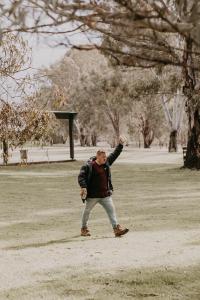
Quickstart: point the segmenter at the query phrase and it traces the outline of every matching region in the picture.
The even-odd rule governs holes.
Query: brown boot
[[[116,237],[118,237],[125,234],[130,230],[126,228],[122,228],[121,225],[118,224],[114,229],[115,238]]]
[[[91,236],[91,235],[87,227],[82,227],[81,230],[81,236]]]

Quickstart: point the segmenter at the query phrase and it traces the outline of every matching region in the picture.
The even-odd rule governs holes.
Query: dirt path
[[[27,285],[33,284],[41,280],[48,272],[54,272],[62,268],[66,268],[66,272],[70,272],[70,270],[78,270],[82,271],[90,269],[94,269],[100,272],[104,270],[111,272],[127,268],[151,267],[155,266],[170,267],[183,267],[200,263],[200,248],[199,229],[186,230],[157,231],[147,232],[136,232],[132,231],[122,238],[115,238],[111,235],[103,237],[93,237],[85,239],[80,237],[72,238],[71,241],[64,240],[45,245],[35,248],[28,244],[18,248],[6,248],[5,244],[0,244],[1,248],[0,253],[0,265],[1,269],[0,282],[0,291]]]
[[[179,146],[179,151],[176,153],[168,153],[168,148],[163,148],[161,149],[155,146],[150,149],[146,149],[129,146],[130,147],[124,147],[123,154],[118,158],[118,162],[133,163],[163,163],[161,164],[176,163],[182,165],[183,161],[182,149]],[[68,144],[60,147],[54,146],[56,147],[39,148],[35,148],[35,147],[28,149],[28,162],[59,161],[66,160],[70,158]],[[85,147],[75,146],[75,159],[80,160],[88,160],[89,157],[94,156],[98,149],[104,147],[108,154],[113,151],[113,149],[104,144],[97,147]],[[15,149],[12,153],[8,163],[15,163],[20,161],[19,149]],[[0,156],[0,164],[3,164],[2,159]]]

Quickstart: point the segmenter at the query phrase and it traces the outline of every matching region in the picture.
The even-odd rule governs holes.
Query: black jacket
[[[89,186],[90,179],[92,174],[92,161],[93,161],[97,158],[95,157],[91,157],[86,163],[86,164],[82,166],[78,177],[78,182],[81,188],[88,188]],[[105,164],[104,165],[106,172],[107,172],[108,184],[109,191],[112,193],[113,189],[113,185],[112,184],[110,167],[120,154],[122,152],[123,146],[124,145],[119,144],[115,149],[107,158],[107,160]]]

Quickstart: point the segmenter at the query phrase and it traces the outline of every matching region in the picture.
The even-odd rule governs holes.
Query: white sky
[[[62,41],[62,36],[57,36],[56,38],[56,35],[47,37],[47,38],[42,37],[38,38],[37,36],[33,35],[27,35],[30,47],[32,47],[32,67],[35,68],[39,68],[46,67],[54,63],[62,58],[69,48],[65,46],[54,46],[56,47],[49,46],[54,44],[59,41]],[[90,39],[96,42],[99,40],[97,36],[94,36],[90,35],[89,39],[87,38],[86,34],[81,33],[77,33],[75,34],[67,37],[69,38],[71,43],[75,45],[86,44],[88,44]]]
[[[29,36],[29,39],[28,39],[30,47],[32,47],[32,65],[31,63],[32,68],[40,68],[47,67],[59,60],[63,57],[67,50],[67,49],[68,48],[59,46],[55,47],[50,47],[45,40],[41,39],[40,41],[37,41],[35,37],[31,37],[31,40]]]
[[[32,47],[32,68],[39,68],[46,67],[54,63],[62,58],[69,48],[65,46],[57,46],[51,47],[55,44],[61,42],[68,43],[64,35],[50,35],[45,37],[43,36],[39,36],[32,34],[25,34],[25,38],[28,39],[30,47]],[[100,36],[90,33],[84,33],[78,31],[67,35],[68,42],[69,40],[72,45],[87,44],[91,42],[99,43],[100,39]],[[69,30],[73,27],[68,24]]]

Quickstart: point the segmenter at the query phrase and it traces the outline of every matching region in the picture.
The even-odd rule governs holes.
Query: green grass
[[[1,227],[0,236],[1,240],[5,240],[15,246],[26,244],[26,239],[31,238],[41,243],[48,242],[50,238],[54,240],[63,238],[67,239],[76,236],[79,232],[82,204],[79,194],[79,187],[77,183],[77,177],[81,163],[79,162],[72,163],[41,165],[35,165],[24,167],[15,167],[1,168],[0,173],[0,213]],[[179,228],[192,228],[198,226],[200,218],[199,183],[199,172],[183,170],[178,167],[162,165],[140,165],[116,164],[112,169],[112,174],[114,186],[114,193],[113,197],[120,222],[136,230],[157,230]],[[91,225],[95,234],[101,234],[105,230],[109,230],[110,226],[103,208],[96,206],[91,216]],[[20,235],[20,242],[17,241]]]
[[[75,241],[79,235],[81,212],[83,207],[79,194],[79,187],[77,183],[77,177],[81,162],[35,165],[24,167],[0,167],[0,238],[4,249],[10,249],[17,250],[36,247],[44,247],[51,245]],[[177,166],[171,165],[139,165],[117,164],[112,167],[113,182],[115,191],[113,197],[120,222],[137,231],[148,231],[180,228],[185,229],[199,227],[200,214],[199,187],[199,172],[181,169]],[[55,299],[135,299],[152,299],[165,300],[169,299],[194,300],[200,299],[200,268],[162,270],[158,269],[125,270],[116,274],[102,274],[94,272],[82,273],[78,270],[61,270],[44,275],[45,279],[34,286],[13,289],[0,293],[0,299]],[[111,228],[105,213],[100,206],[95,208],[92,214],[90,223],[92,231],[95,237],[102,237],[104,232],[110,232]]]
[[[104,274],[97,272],[86,271],[85,273],[71,270],[70,274],[63,269],[51,274],[45,274],[45,279],[34,285],[11,289],[6,293],[0,293],[0,299],[18,299],[23,300],[42,299],[59,300],[70,299],[101,300],[105,299],[118,300],[126,299],[145,300],[200,300],[200,287],[199,283],[200,279],[200,267],[192,267],[194,268],[176,269],[151,269],[129,270],[128,271],[122,270],[115,274],[109,273]]]

